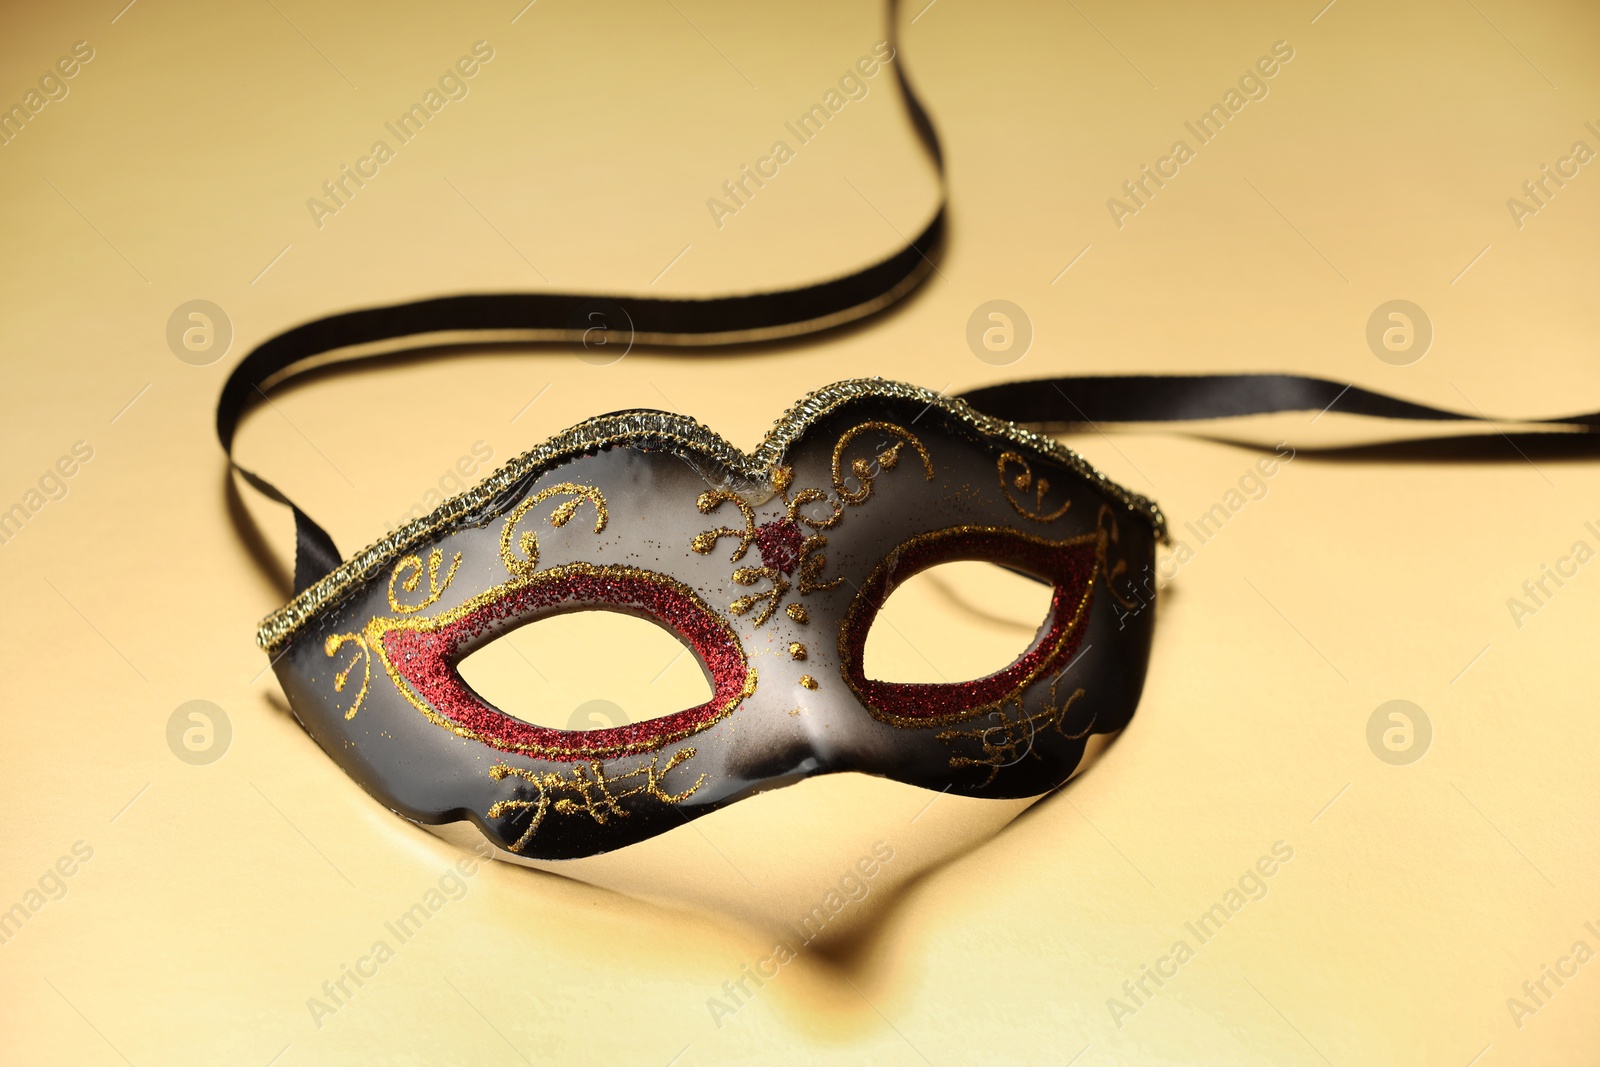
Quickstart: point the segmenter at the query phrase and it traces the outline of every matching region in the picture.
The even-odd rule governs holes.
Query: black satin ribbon
[[[1472,462],[1592,459],[1600,456],[1600,412],[1545,418],[1498,418],[1479,411],[1470,413],[1427,405],[1345,383],[1315,377],[1276,373],[1251,374],[1081,376],[1008,381],[958,394],[962,400],[995,417],[1059,432],[1146,423],[1190,422],[1309,411],[1418,422],[1475,424],[1475,431],[1462,435],[1413,437],[1333,446],[1297,446],[1296,455],[1314,460],[1382,462]],[[1259,443],[1224,439],[1224,443],[1259,449]]]
[[[295,594],[302,591],[338,566],[341,557],[330,535],[271,483],[233,460],[236,429],[247,410],[271,387],[307,371],[320,356],[366,346],[416,349],[439,335],[498,334],[487,342],[452,336],[468,345],[513,340],[584,342],[598,325],[608,336],[649,346],[696,346],[746,344],[819,332],[879,312],[917,287],[932,267],[945,235],[947,199],[942,151],[932,122],[913,91],[897,47],[892,61],[899,90],[921,143],[937,170],[940,194],[935,214],[916,237],[887,258],[846,276],[798,288],[701,299],[538,293],[470,294],[423,300],[338,314],[299,325],[260,344],[239,363],[225,383],[215,411],[217,435],[232,468],[266,497],[292,508],[296,529]],[[897,44],[897,0],[889,0],[887,40]]]
[[[1507,423],[1565,428],[1542,433],[1600,429],[1600,413],[1537,419],[1497,419],[1482,413],[1468,413],[1425,405],[1353,385],[1315,377],[1275,373],[1183,376],[1165,375],[1108,375],[1016,380],[961,393],[962,398],[984,412],[1010,421],[1043,425],[1090,426],[1106,423],[1193,421],[1301,411],[1320,411],[1401,420],[1471,422],[1495,425]]]
[[[938,210],[916,238],[887,258],[846,276],[801,288],[705,299],[675,299],[535,293],[457,295],[336,314],[298,326],[259,345],[240,362],[224,385],[216,410],[217,434],[232,468],[259,492],[292,509],[296,527],[295,594],[306,589],[341,564],[332,537],[274,485],[232,460],[238,422],[264,390],[308,370],[319,357],[368,345],[413,350],[442,335],[500,334],[478,344],[502,342],[510,332],[538,341],[583,341],[598,307],[605,327],[646,346],[696,346],[742,344],[818,332],[880,311],[916,287],[931,269],[945,234],[947,199],[943,155],[933,123],[912,90],[897,48],[894,61],[897,83],[921,143],[938,171]],[[961,395],[974,407],[998,418],[1059,428],[1214,419],[1295,411],[1322,411],[1404,420],[1496,423],[1487,416],[1432,407],[1326,379],[1285,374],[1232,374],[1228,375],[1067,377],[1000,383]],[[1536,447],[1541,455],[1596,454],[1600,436],[1589,432],[1600,426],[1600,413],[1562,418],[1512,421],[1549,426],[1545,431],[1473,435],[1472,458],[1483,458],[1481,444],[1503,438],[1517,450]],[[896,42],[897,1],[888,0],[888,41]],[[1438,443],[1425,440],[1386,445],[1419,452]],[[1372,445],[1323,452],[1372,455]]]

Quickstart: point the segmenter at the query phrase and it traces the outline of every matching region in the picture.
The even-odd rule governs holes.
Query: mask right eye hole
[[[960,723],[997,709],[1067,665],[1084,637],[1101,555],[1101,533],[1054,541],[1002,527],[958,526],[919,535],[894,548],[863,581],[840,623],[841,668],[846,683],[873,717],[899,727],[926,728]],[[961,561],[984,561],[1018,570],[1053,584],[1047,622],[1016,659],[997,671],[966,681],[903,682],[868,678],[864,668],[865,645],[881,611],[897,589],[925,571]]]
[[[899,683],[951,683],[975,680],[1003,671],[1026,653],[1048,621],[1053,593],[1052,586],[995,564],[977,560],[945,563],[917,573],[896,587],[877,613],[865,641],[862,662],[863,676],[872,681]]]
[[[542,618],[502,635],[468,655],[456,668],[464,682],[482,699],[506,715],[536,726],[572,731],[607,729],[650,720],[713,700],[713,685],[693,652],[676,635],[652,621],[615,611],[585,610]],[[612,649],[612,654],[596,657],[596,649]]]

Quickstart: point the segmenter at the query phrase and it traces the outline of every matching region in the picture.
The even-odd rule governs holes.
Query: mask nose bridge
[[[785,714],[797,721],[799,732],[806,740],[816,770],[864,770],[858,741],[860,725],[870,719],[837,670],[832,670],[825,677],[817,679],[817,690],[802,689],[795,708]]]
[[[813,603],[811,617],[803,624],[791,620],[780,610],[766,624],[765,648],[752,657],[760,679],[749,710],[757,712],[740,731],[743,755],[735,760],[740,775],[750,781],[803,778],[818,774],[850,770],[883,774],[882,761],[872,753],[883,745],[875,722],[845,680],[838,640],[844,605],[839,604],[838,615]]]
[[[854,600],[854,592],[837,603],[836,611],[814,612],[807,626],[794,625],[786,620],[774,637],[773,654],[762,657],[759,695],[773,720],[778,720],[774,730],[786,738],[790,762],[805,775],[843,771],[891,776],[899,743],[873,716],[844,677],[846,657],[859,658],[863,649],[841,649],[840,635],[848,607]],[[790,641],[805,645],[805,658],[796,660],[787,653]]]

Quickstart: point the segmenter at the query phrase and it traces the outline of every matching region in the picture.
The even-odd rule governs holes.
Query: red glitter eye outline
[[[756,687],[757,677],[735,632],[692,589],[663,574],[628,566],[573,563],[518,577],[475,596],[457,607],[430,617],[373,618],[363,630],[367,642],[402,695],[429,720],[457,734],[502,751],[562,762],[649,753],[703,730],[731,713]],[[593,731],[570,731],[534,725],[515,718],[488,704],[462,680],[456,666],[479,645],[484,632],[512,619],[519,624],[560,613],[589,608],[619,610],[657,622],[683,639],[706,667],[713,680],[713,698],[702,705],[646,721]]]
[[[841,623],[839,637],[841,672],[848,686],[875,719],[898,727],[926,728],[963,722],[995,710],[1018,696],[1042,677],[1065,667],[1083,640],[1106,535],[1101,531],[1065,541],[1050,541],[1001,527],[959,526],[916,536],[892,550],[864,581]],[[941,564],[961,560],[981,561],[1005,565],[1054,583],[1047,627],[1024,654],[1003,670],[976,680],[958,683],[911,683],[866,679],[863,666],[866,635],[893,590],[915,574]]]

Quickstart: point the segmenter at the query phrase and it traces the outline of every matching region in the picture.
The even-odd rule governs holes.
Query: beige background
[[[199,5],[114,1],[9,8],[0,33],[0,102],[11,104],[80,39],[96,56],[0,155],[4,275],[0,506],[10,507],[78,440],[95,456],[1,551],[5,661],[0,908],[19,902],[79,840],[94,854],[0,951],[0,1033],[8,1062],[155,1063],[1069,1063],[1544,1064],[1590,1061],[1600,1034],[1600,963],[1590,962],[1519,1028],[1506,1001],[1600,926],[1595,630],[1600,564],[1587,565],[1519,629],[1505,602],[1581,539],[1600,548],[1600,468],[1541,460],[1458,467],[1288,464],[1167,588],[1149,686],[1136,722],[1079,782],[1000,830],[1017,806],[941,800],[892,783],[841,776],[765,796],[582,871],[590,883],[492,863],[320,1027],[306,1006],[460,855],[372,803],[292,722],[251,635],[284,590],[255,566],[229,520],[211,407],[229,366],[253,344],[298,321],[349,307],[453,291],[545,288],[703,294],[804,282],[869,262],[924,224],[936,191],[885,75],[719,231],[704,203],[883,35],[874,5],[668,2],[325,6],[296,0]],[[1600,164],[1590,164],[1519,230],[1505,201],[1600,123],[1593,5],[1479,0],[1191,5],[940,1],[904,12],[903,56],[938,121],[950,159],[954,233],[938,274],[898,312],[862,328],[769,352],[686,359],[637,352],[605,369],[550,350],[420,362],[284,391],[246,423],[239,451],[325,521],[347,553],[379,536],[481,439],[500,462],[590,414],[639,404],[689,412],[747,447],[797,395],[833,380],[872,373],[954,390],[1014,375],[1125,370],[1299,369],[1451,406],[1530,415],[1599,408]],[[1180,527],[1224,497],[1256,455],[1184,437],[1128,434],[1075,442],[1116,478],[1159,499]],[[877,840],[896,850],[866,899],[719,1028],[706,1002],[772,949],[773,924],[808,908]],[[319,231],[304,204],[478,39],[496,50],[469,90]],[[1104,203],[1280,39],[1296,50],[1270,89],[1120,230]],[[1117,1027],[1107,1004],[1280,839],[1295,857],[1156,997]],[[224,306],[237,333],[227,360],[194,368],[166,348],[168,314],[194,297]],[[1367,316],[1393,297],[1424,307],[1438,334],[1426,359],[1394,368],[1367,349]],[[980,363],[963,338],[973,308],[1000,297],[1025,307],[1037,336],[1012,368]],[[1397,697],[1425,708],[1435,737],[1421,762],[1390,767],[1366,746],[1368,716]],[[167,747],[168,716],[194,698],[225,708],[234,737],[219,762],[190,767]],[[1386,429],[1295,416],[1230,431],[1305,446]],[[288,516],[248,499],[274,551],[290,545]],[[914,640],[934,660],[958,644],[935,626]],[[622,674],[595,652],[571,670]]]

